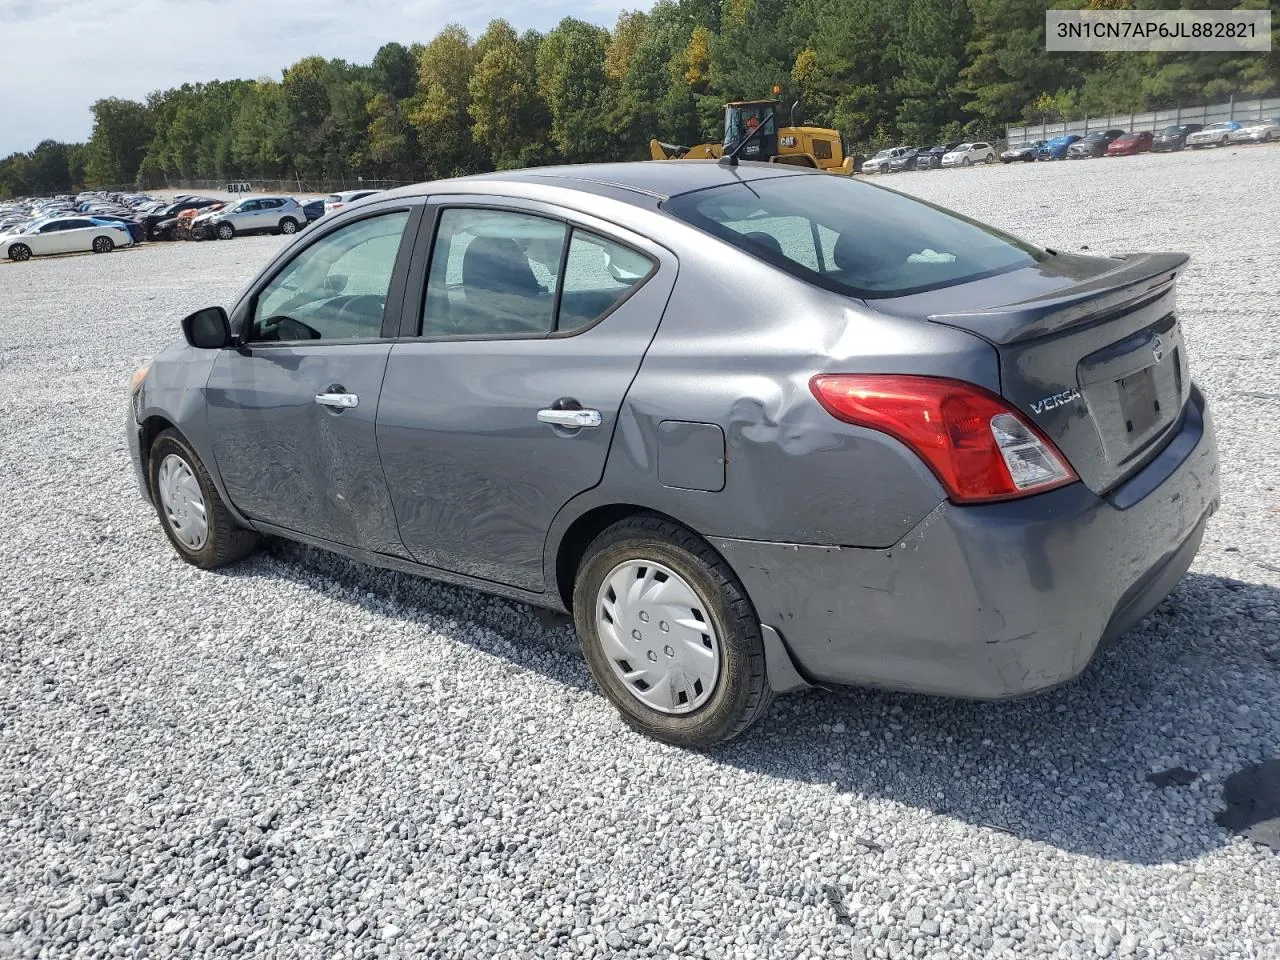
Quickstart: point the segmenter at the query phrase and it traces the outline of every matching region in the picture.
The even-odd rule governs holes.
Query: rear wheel
[[[94,253],[103,254],[111,252],[114,248],[114,243],[109,237],[103,236],[97,236],[92,243],[92,249]]]
[[[222,240],[229,240],[235,237],[236,232],[234,226],[230,223],[224,222],[218,225],[216,233],[218,238]]]
[[[235,525],[202,463],[180,434],[173,430],[166,430],[159,435],[152,446],[149,459],[149,478],[157,512],[165,532],[178,554],[189,563],[204,569],[212,569],[241,559],[253,552],[259,544],[258,534]]]
[[[287,235],[291,235],[297,232],[298,228],[297,220],[287,217],[280,222],[279,229],[281,234]]]
[[[8,250],[8,256],[11,261],[18,262],[28,261],[32,255],[31,249],[25,243],[15,243],[10,246]]]
[[[736,575],[705,541],[677,523],[643,513],[620,522],[604,531],[589,547],[576,575],[573,604],[575,621],[585,657],[594,679],[631,727],[657,739],[684,747],[709,747],[737,736],[763,715],[774,696],[768,682],[759,620]]]
[[[996,158],[993,154],[988,154],[985,159],[985,163],[989,165],[995,162]]]

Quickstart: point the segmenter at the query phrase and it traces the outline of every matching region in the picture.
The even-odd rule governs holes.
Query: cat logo
[[[781,146],[790,148],[796,145],[796,136],[784,136],[780,138]]]

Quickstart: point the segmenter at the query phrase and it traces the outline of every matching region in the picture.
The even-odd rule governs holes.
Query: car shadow
[[[1012,702],[965,701],[865,689],[815,690],[777,698],[768,716],[741,738],[707,754],[714,762],[775,778],[826,784],[838,794],[883,799],[1080,854],[1141,864],[1183,862],[1225,845],[1232,837],[1214,822],[1224,780],[1244,763],[1263,761],[1279,740],[1280,704],[1268,699],[1280,670],[1280,631],[1262,629],[1253,612],[1280,609],[1280,589],[1193,572],[1152,615],[1099,655],[1079,679],[1055,691]],[[319,549],[274,540],[267,556],[227,570],[229,576],[280,577],[397,619],[429,623],[455,620],[473,629],[455,634],[469,644],[576,689],[594,691],[569,618],[513,601],[354,562]]]

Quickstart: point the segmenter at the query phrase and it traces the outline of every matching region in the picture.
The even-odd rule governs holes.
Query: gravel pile
[[[1280,955],[1280,854],[1216,824],[1228,776],[1280,753],[1280,273],[1280,146],[1166,156],[895,175],[882,181],[1064,250],[1186,249],[1196,257],[1180,296],[1194,370],[1215,407],[1223,462],[1223,504],[1193,570],[1172,598],[1068,688],[1024,702],[985,705],[855,691],[781,698],[754,732],[713,755],[680,752],[630,734],[590,684],[570,629],[521,606],[284,545],[224,573],[202,573],[178,561],[133,485],[122,432],[128,374],[174,335],[185,311],[229,298],[283,241],[269,236],[0,266],[0,957],[771,957],[1261,957]]]

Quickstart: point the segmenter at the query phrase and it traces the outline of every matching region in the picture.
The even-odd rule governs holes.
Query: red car
[[[1153,133],[1148,131],[1126,133],[1111,142],[1106,149],[1106,156],[1132,155],[1151,150],[1153,141]]]

